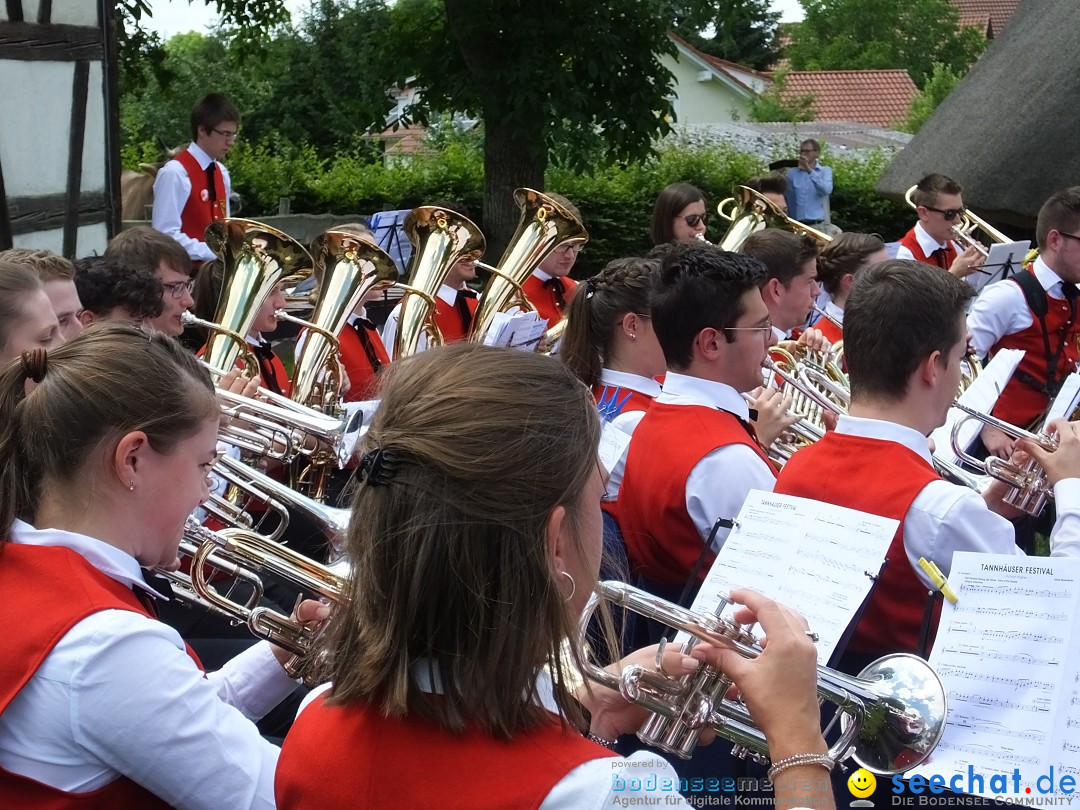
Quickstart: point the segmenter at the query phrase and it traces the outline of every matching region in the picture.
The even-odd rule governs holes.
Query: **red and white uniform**
[[[540,317],[547,320],[549,328],[553,327],[561,321],[566,307],[578,283],[567,276],[555,277],[538,268],[522,283],[522,289],[527,299],[536,309]]]
[[[433,319],[442,333],[445,344],[465,339],[469,333],[457,304],[460,291],[445,284],[440,287],[435,297],[436,305]],[[400,303],[391,311],[383,328],[382,338],[385,349],[389,356],[393,359],[401,309]],[[470,325],[478,304],[478,298],[466,294],[464,300],[468,308]],[[417,346],[417,351],[424,351],[427,347],[426,335],[421,334]]]
[[[187,149],[163,165],[155,177],[152,227],[172,237],[182,245],[194,261],[214,260],[215,255],[206,244],[204,234],[206,227],[213,221],[228,217],[230,213],[228,198],[231,191],[231,181],[228,171],[223,164],[214,160],[194,142]],[[207,177],[207,169],[211,163],[215,164],[214,200],[211,195]]]
[[[650,405],[661,392],[661,384],[654,379],[635,374],[603,368],[600,375],[600,383],[593,387],[593,394],[600,408],[602,416],[611,426],[631,436]],[[614,515],[614,504],[617,499],[625,469],[626,457],[625,452],[610,469],[606,492],[607,499],[603,505],[604,509]]]
[[[947,271],[960,252],[959,246],[954,241],[949,241],[944,244],[940,243],[923,228],[920,221],[899,240],[900,245],[896,258],[916,261],[938,267]]]

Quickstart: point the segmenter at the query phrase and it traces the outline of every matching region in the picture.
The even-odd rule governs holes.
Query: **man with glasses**
[[[897,258],[917,261],[939,267],[960,278],[964,278],[981,268],[984,258],[973,246],[961,251],[959,246],[953,239],[953,228],[960,225],[964,207],[961,187],[956,181],[942,174],[930,174],[919,181],[911,198],[917,212],[918,223],[901,238]]]
[[[121,279],[130,276],[148,277],[156,282],[160,289],[161,313],[144,320],[147,325],[174,338],[180,336],[184,330],[182,316],[194,303],[192,292],[194,284],[191,274],[192,263],[184,249],[177,241],[149,227],[141,226],[122,231],[109,242],[104,255],[107,263],[117,271]]]
[[[798,166],[787,170],[787,188],[785,194],[789,216],[807,225],[819,226],[829,218],[827,209],[829,196],[833,189],[833,178],[831,168],[818,163],[820,148],[818,141],[809,138],[800,144]]]
[[[1080,280],[1080,185],[1055,193],[1045,202],[1038,215],[1036,233],[1039,256],[1028,270],[1009,279],[988,285],[971,308],[967,321],[976,353],[983,358],[1005,348],[1027,350],[1018,368],[998,399],[993,414],[1012,424],[1026,426],[1043,413],[1067,376],[1078,365],[1080,332],[1077,324],[1076,285]],[[985,427],[981,435],[986,450],[1004,459],[1010,455],[1014,440],[994,428]]]
[[[549,328],[554,327],[562,318],[567,304],[578,282],[568,277],[582,248],[582,243],[564,243],[551,252],[523,284],[522,289],[527,299],[536,309],[540,317],[548,321]],[[563,196],[548,192],[548,196],[564,207],[580,221],[583,221],[580,212],[576,206]]]
[[[192,260],[199,262],[215,259],[215,255],[205,243],[204,230],[212,222],[229,216],[230,176],[221,161],[237,140],[240,117],[238,110],[225,94],[213,93],[201,99],[192,110],[191,119],[192,141],[186,149],[162,166],[155,177],[152,226],[180,243]]]
[[[766,272],[760,261],[701,243],[681,243],[670,248],[661,259],[661,272],[650,303],[654,328],[668,367],[662,390],[638,425],[629,446],[616,516],[625,539],[632,569],[644,577],[648,590],[676,599],[686,582],[696,586],[702,579],[729,529],[718,530],[711,547],[706,546],[718,518],[734,519],[750,489],[772,490],[776,475],[750,424],[752,414],[741,393],[760,387],[767,348],[774,343],[772,323],[760,291]]]

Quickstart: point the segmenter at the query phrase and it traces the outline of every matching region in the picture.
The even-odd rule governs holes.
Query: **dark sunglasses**
[[[706,224],[708,216],[707,214],[692,214],[682,217],[688,227],[696,227],[699,223]]]
[[[930,206],[922,206],[930,210],[941,214],[946,221],[953,221],[956,217],[965,213],[966,208],[952,209],[940,209]]]

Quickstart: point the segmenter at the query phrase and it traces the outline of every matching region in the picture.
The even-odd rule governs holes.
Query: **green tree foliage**
[[[729,0],[722,3],[677,3],[674,30],[695,47],[706,53],[760,70],[767,69],[776,62],[778,56],[777,37],[780,12],[771,10],[771,0]]]
[[[748,116],[752,122],[794,122],[814,120],[813,103],[815,98],[811,93],[787,101],[781,98],[786,85],[788,70],[777,71],[770,87],[750,100]]]
[[[986,46],[984,37],[973,28],[959,29],[957,8],[948,0],[800,0],[805,12],[805,19],[793,28],[793,40],[786,53],[794,70],[903,68],[907,70],[918,87],[923,87],[933,74],[933,64],[941,63],[962,76]]]
[[[960,81],[962,77],[945,65],[936,62],[930,78],[912,101],[905,118],[897,127],[903,131],[913,133],[917,132]]]

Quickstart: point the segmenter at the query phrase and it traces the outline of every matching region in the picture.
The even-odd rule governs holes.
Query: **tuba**
[[[471,339],[482,344],[497,315],[517,305],[527,310],[533,310],[522,290],[522,285],[529,276],[551,252],[566,242],[586,243],[590,236],[578,218],[557,202],[543,193],[527,188],[519,188],[514,193],[514,200],[521,212],[518,225],[497,267],[487,267],[491,272],[474,318]]]
[[[291,384],[290,399],[326,413],[335,413],[339,407],[343,382],[340,369],[338,335],[344,327],[350,315],[365,295],[373,289],[389,286],[397,280],[397,269],[391,257],[377,246],[349,232],[330,230],[318,236],[313,243],[314,259],[313,273],[317,282],[318,300],[309,322],[310,330],[296,359]]]
[[[838,762],[851,755],[861,767],[878,774],[900,773],[923,763],[937,746],[945,727],[947,700],[943,684],[929,663],[911,654],[890,654],[870,664],[856,678],[818,666],[818,696],[835,704],[841,713],[842,734],[828,754]],[[720,671],[705,665],[678,679],[638,665],[628,666],[617,676],[593,663],[586,649],[579,649],[585,675],[653,713],[637,734],[644,743],[684,759],[691,757],[703,729],[712,726],[719,735],[736,743],[735,755],[762,761],[767,757],[767,742],[742,703],[724,699],[733,682]],[[745,658],[757,657],[763,648],[749,630],[719,615],[728,602],[722,601],[714,614],[696,613],[620,582],[600,582],[581,617],[579,638],[584,639],[594,611],[603,600],[692,635],[685,651],[701,641],[733,649]]]
[[[466,257],[482,255],[486,245],[485,239],[476,225],[467,218],[450,210],[433,206],[422,206],[412,210],[405,218],[404,230],[415,249],[410,264],[408,285],[404,285],[406,294],[401,303],[394,352],[394,360],[416,354],[421,335],[426,334],[429,346],[442,345],[443,339],[434,320],[436,296],[447,273],[456,262]]]
[[[750,234],[768,227],[777,228],[810,236],[820,248],[831,241],[831,237],[824,233],[789,217],[773,202],[760,193],[746,186],[739,185],[733,188],[733,196],[722,200],[717,207],[718,214],[731,223],[718,246],[725,251],[738,251],[746,239]]]
[[[213,322],[196,322],[212,331],[203,358],[215,368],[227,370],[234,368],[239,358],[250,363],[253,359],[246,343],[246,336],[250,331],[262,303],[278,283],[287,276],[301,273],[312,266],[311,257],[301,244],[279,230],[252,220],[232,218],[212,222],[205,231],[206,242],[217,255],[223,265],[223,281]],[[257,363],[249,370],[254,373],[258,368]]]

